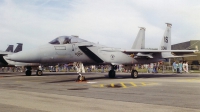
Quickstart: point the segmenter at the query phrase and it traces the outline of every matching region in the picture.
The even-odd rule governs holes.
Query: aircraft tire
[[[77,81],[86,81],[86,80],[85,76],[80,76],[80,75],[77,77]]]
[[[42,76],[43,74],[42,70],[37,70],[36,75],[38,76]]]
[[[111,78],[115,78],[115,74],[116,75],[114,70],[110,70],[108,75],[110,79]]]
[[[31,76],[32,72],[31,70],[28,70],[25,72],[26,76]]]
[[[132,70],[131,75],[132,78],[137,78],[138,76],[138,71],[136,70]]]

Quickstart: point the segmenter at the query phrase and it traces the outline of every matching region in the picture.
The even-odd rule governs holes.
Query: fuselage
[[[107,47],[99,44],[88,42],[80,42],[80,43],[60,44],[47,44],[34,49],[28,51],[24,51],[10,55],[6,56],[5,58],[9,60],[17,61],[18,62],[33,63],[48,64],[63,63],[76,62],[80,62],[90,64],[109,64],[113,63],[122,64],[137,64],[157,62],[161,59],[155,58],[151,59],[141,58],[135,59],[129,55],[124,53],[123,53],[121,48],[117,48]]]

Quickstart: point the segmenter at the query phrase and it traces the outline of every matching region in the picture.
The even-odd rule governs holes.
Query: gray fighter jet
[[[140,29],[135,40],[133,44],[132,49],[138,49],[136,50],[140,49],[144,49],[145,47],[145,28],[143,27],[139,27]],[[47,59],[46,63],[44,59],[42,63],[44,65],[55,65],[58,63],[56,62],[48,62],[48,61]],[[31,75],[31,66],[26,65],[27,69],[26,74],[27,76]],[[8,63],[13,65],[15,63],[20,63],[20,62],[8,60],[6,58],[6,60]],[[62,55],[62,54],[58,52],[63,52],[58,49],[56,49],[56,55]],[[35,73],[38,75],[42,75],[42,71],[40,70],[39,70]],[[71,37],[76,37],[75,39],[77,39],[77,37],[78,36],[73,36]],[[59,63],[64,63],[67,61],[63,62],[60,62],[59,60]],[[99,63],[95,63],[93,62],[91,63],[97,64]],[[84,63],[87,64],[92,64],[90,63]],[[55,48],[57,47],[59,46],[55,46]],[[64,55],[62,56],[65,56],[65,52]],[[74,47],[73,50],[74,52]]]
[[[75,36],[62,36],[58,37],[51,41],[47,44],[34,49],[28,51],[24,51],[10,55],[4,56],[5,59],[20,62],[32,63],[49,64],[62,63],[77,62],[81,62],[84,64],[110,64],[112,65],[111,69],[108,74],[109,78],[114,78],[115,76],[115,69],[114,65],[119,64],[128,65],[126,66],[131,66],[134,64],[145,64],[157,62],[164,59],[165,58],[181,56],[183,54],[188,54],[196,52],[198,50],[171,50],[171,24],[167,22],[167,27],[161,42],[160,50],[135,49],[132,49],[135,48],[139,48],[139,47],[136,46],[140,46],[140,48],[144,47],[144,44],[140,44],[135,46],[131,49],[125,49],[109,47],[95,43],[79,38]],[[137,70],[133,69],[130,75],[134,78],[138,77],[138,73]],[[27,67],[26,75],[31,75],[31,67]],[[42,71],[38,70],[36,74],[42,74]],[[143,43],[142,40],[141,43]]]

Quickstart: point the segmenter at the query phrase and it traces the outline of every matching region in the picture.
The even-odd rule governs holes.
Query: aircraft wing
[[[185,57],[198,56],[196,55],[169,55],[171,56],[166,56],[163,58],[174,58]]]
[[[199,50],[140,50],[142,49],[138,50],[131,49],[129,50],[120,50],[123,52],[128,54],[137,53],[157,53],[166,52],[170,52],[174,54],[185,54],[197,52]]]
[[[197,56],[195,55],[187,55],[190,54],[197,52],[199,50],[134,50],[130,49],[132,50],[127,50],[121,51],[127,54],[131,54],[129,55],[135,58],[139,58],[144,57],[153,58],[154,53],[155,54],[159,54],[167,52],[171,52],[171,55],[164,56],[163,58],[171,58],[182,57]]]

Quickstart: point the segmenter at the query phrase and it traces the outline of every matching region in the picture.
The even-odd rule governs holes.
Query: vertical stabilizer
[[[133,44],[132,49],[144,49],[145,47],[145,28],[143,27],[139,27],[140,29],[135,40]]]
[[[6,48],[6,52],[13,52],[13,48],[14,46],[13,45],[9,45],[7,49]]]
[[[167,25],[166,29],[164,33],[164,35],[162,39],[160,48],[158,49],[163,50],[171,50],[171,28],[172,24],[168,23],[166,23]]]
[[[16,53],[20,51],[22,51],[23,44],[21,43],[16,43],[18,44],[15,50],[14,49],[14,53]]]

